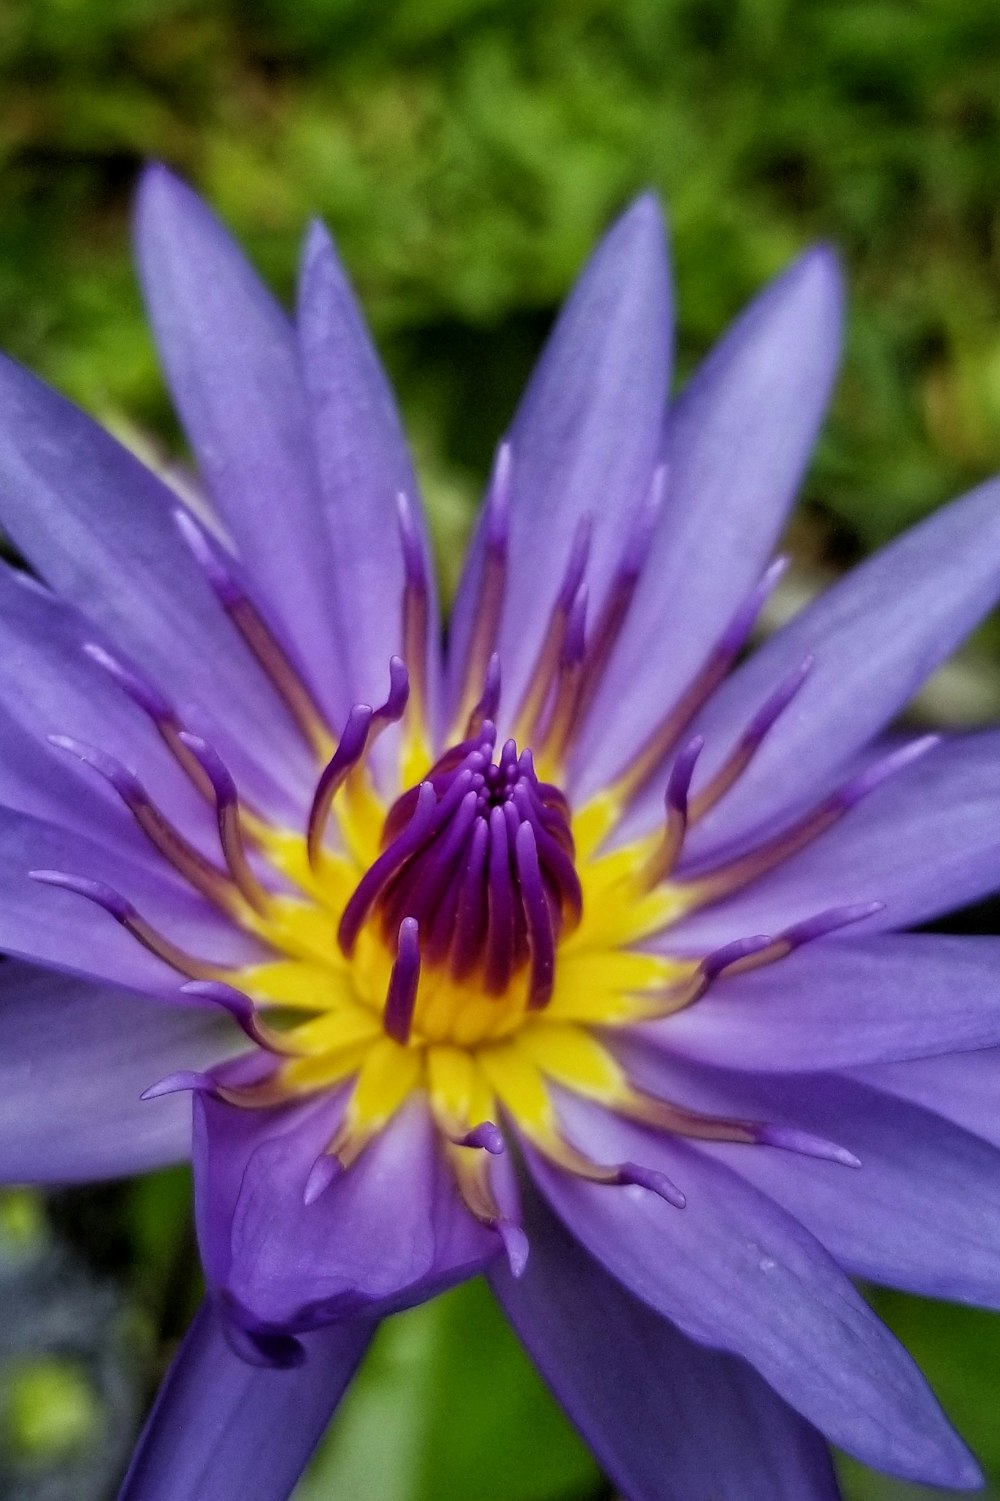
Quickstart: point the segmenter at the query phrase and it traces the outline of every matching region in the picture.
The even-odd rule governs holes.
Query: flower
[[[45,584],[4,568],[0,798],[2,1045],[0,1163],[8,1178],[61,1181],[137,1171],[187,1155],[193,1128],[196,1216],[209,1297],[167,1379],[121,1494],[130,1501],[287,1496],[381,1317],[482,1270],[541,1369],[620,1487],[635,1500],[835,1496],[825,1437],[872,1465],[942,1486],[975,1487],[980,1473],[908,1357],[851,1286],[853,1276],[996,1307],[1000,1301],[1000,1128],[990,1106],[1000,1032],[1000,940],[901,933],[999,884],[998,733],[898,739],[885,726],[1000,592],[1000,487],[985,484],[865,563],[741,661],[778,566],[767,567],[834,378],[841,310],[837,263],[824,247],[804,255],[749,308],[668,410],[671,299],[662,219],[652,197],[639,198],[601,243],[571,297],[501,447],[441,658],[433,576],[416,487],[390,393],[329,237],[310,230],[294,327],[261,287],[213,215],[164,168],[151,168],[139,192],[138,253],[155,332],[204,487],[179,493],[13,362],[0,365],[2,523]]]

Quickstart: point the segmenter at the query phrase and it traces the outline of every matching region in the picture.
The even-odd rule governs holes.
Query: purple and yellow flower
[[[1000,1116],[993,1107],[1000,1028],[1000,940],[904,932],[1000,886],[1000,734],[906,738],[886,726],[1000,593],[1000,486],[981,486],[858,568],[748,656],[755,620],[781,568],[770,560],[824,411],[838,354],[842,291],[831,252],[810,251],[764,292],[670,402],[671,307],[664,224],[652,198],[638,199],[600,245],[571,296],[500,448],[442,653],[434,579],[419,497],[390,391],[329,236],[310,230],[294,321],[275,305],[210,212],[166,170],[150,169],[139,193],[138,259],[168,378],[197,462],[198,482],[181,493],[13,362],[0,365],[0,522],[40,578],[0,571],[1,855],[0,1168],[10,1180],[67,1181],[138,1172],[191,1154],[207,1300],[167,1379],[121,1495],[129,1501],[287,1497],[381,1317],[480,1271],[600,1461],[632,1501],[823,1501],[836,1495],[826,1439],[878,1468],[943,1486],[975,1487],[979,1471],[908,1356],[855,1291],[851,1277],[1000,1307]]]

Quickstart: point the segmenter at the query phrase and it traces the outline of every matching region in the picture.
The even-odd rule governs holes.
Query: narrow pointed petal
[[[782,816],[840,768],[896,715],[926,678],[949,655],[1000,596],[1000,481],[991,481],[938,512],[856,568],[773,637],[720,689],[698,722],[707,746],[695,783],[710,779],[760,705],[798,663],[812,655],[812,671],[733,789],[690,838],[689,849],[693,855]]]
[[[645,1040],[695,1060],[730,1068],[797,1072],[845,1068],[958,1050],[1000,1046],[1000,938],[908,934],[816,942],[797,950],[779,963],[725,979],[692,1007],[643,1029]]]
[[[312,449],[308,404],[292,325],[212,211],[187,186],[161,166],[153,165],[142,177],[136,208],[136,249],[147,305],[175,403],[196,454],[201,475],[230,532],[266,615],[279,627],[302,665],[323,662],[315,681],[326,711],[339,723],[351,702],[349,683],[339,675],[343,643],[338,643],[330,597],[333,564]]]
[[[835,1139],[860,1159],[861,1167],[847,1172],[830,1162],[731,1144],[699,1144],[699,1150],[721,1161],[779,1203],[808,1228],[850,1275],[942,1298],[996,1308],[1000,1305],[1000,1151],[917,1105],[893,1099],[857,1081],[831,1074],[775,1075],[740,1073],[679,1064],[636,1044],[622,1052],[630,1073],[643,1087],[699,1109],[753,1118]]]
[[[672,1324],[634,1297],[579,1246],[533,1190],[526,1190],[524,1200],[531,1251],[526,1271],[516,1280],[501,1262],[489,1272],[493,1289],[536,1364],[616,1485],[633,1501],[744,1501],[751,1496],[776,1501],[837,1501],[839,1494],[827,1449],[819,1433],[784,1404],[758,1375],[737,1359],[690,1341]]]
[[[615,571],[630,519],[645,499],[658,456],[669,383],[672,343],[672,311],[663,220],[654,197],[640,197],[605,237],[590,260],[562,312],[510,428],[511,472],[509,499],[510,588],[501,623],[499,645],[503,663],[505,713],[516,710],[544,632],[583,515],[593,515],[589,576],[592,602],[599,604]],[[481,526],[467,565],[454,615],[452,673],[459,683],[480,583],[486,529]]]
[[[697,672],[738,606],[759,579],[778,540],[824,414],[839,359],[843,288],[833,253],[821,246],[805,255],[752,303],[692,378],[668,419],[663,455],[667,468],[667,494],[633,604],[583,735],[575,766],[581,795],[592,793],[620,769]]]
[[[220,1313],[207,1301],[197,1316],[166,1377],[119,1494],[120,1501],[285,1501],[306,1465],[371,1340],[375,1325],[361,1320],[342,1322],[305,1337],[305,1362],[294,1370],[276,1370],[249,1364],[235,1354],[223,1332]]]
[[[139,1095],[155,1080],[182,1066],[209,1067],[234,1051],[234,1029],[200,1008],[168,1005],[11,961],[0,966],[0,1180],[8,1182],[75,1182],[130,1175],[155,1169],[190,1156],[191,1103],[181,1095],[143,1103]]]
[[[20,958],[151,995],[172,997],[189,976],[180,974],[146,949],[100,906],[81,895],[33,880],[30,871],[55,871],[106,883],[130,900],[146,920],[191,953],[230,968],[259,961],[270,951],[239,930],[163,869],[131,863],[119,852],[35,818],[0,807],[0,949]]]
[[[636,1160],[665,1172],[686,1191],[688,1205],[681,1213],[639,1188],[613,1190],[572,1178],[530,1154],[531,1171],[561,1219],[598,1259],[637,1296],[677,1324],[690,1338],[745,1357],[773,1388],[832,1441],[867,1464],[907,1478],[965,1489],[981,1483],[977,1466],[940,1411],[915,1364],[857,1294],[834,1261],[805,1228],[736,1173],[693,1148],[637,1129],[567,1097],[564,1116],[578,1145],[599,1160]]]
[[[1000,731],[989,731],[946,740],[887,779],[809,846],[737,895],[680,921],[669,935],[680,953],[705,944],[711,949],[736,932],[776,932],[826,909],[871,901],[884,903],[884,909],[865,920],[868,933],[912,926],[976,900],[996,889],[1000,860]]]
[[[192,718],[192,726],[215,743],[258,806],[281,816],[293,816],[308,796],[309,757],[282,703],[220,606],[174,523],[177,497],[97,424],[8,358],[0,357],[0,524],[46,582],[98,628],[99,637],[113,642]]]
[[[403,539],[398,514],[398,497],[404,494],[417,519],[416,535],[422,552],[422,574],[428,590],[433,593],[433,568],[419,506],[419,492],[393,395],[356,299],[329,235],[321,225],[314,224],[306,240],[299,293],[298,334],[318,466],[318,479],[334,569],[339,618],[339,640],[351,703],[372,702],[382,683],[389,657],[401,650],[401,604],[405,579]],[[436,676],[438,632],[433,598],[428,606],[427,658],[422,677]],[[409,661],[410,671],[416,676],[422,664]]]
[[[204,1096],[196,1100],[195,1161],[199,1232],[207,1274],[253,1322],[304,1330],[330,1320],[368,1312],[380,1314],[404,1307],[478,1272],[503,1247],[499,1235],[477,1223],[461,1203],[423,1101],[411,1100],[373,1140],[347,1171],[324,1174],[318,1193],[309,1178],[329,1143],[343,1109],[343,1095],[311,1105],[288,1107],[280,1111],[239,1111]]]

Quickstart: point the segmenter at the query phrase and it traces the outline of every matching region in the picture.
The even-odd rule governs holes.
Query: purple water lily
[[[823,1501],[836,1495],[826,1439],[880,1469],[944,1486],[975,1488],[980,1473],[907,1355],[854,1290],[852,1277],[1000,1307],[1000,1117],[993,1108],[1000,1027],[1000,941],[903,932],[1000,885],[1000,733],[885,740],[885,726],[1000,593],[1000,485],[989,483],[940,512],[839,583],[744,660],[756,617],[780,569],[768,563],[817,430],[837,362],[842,292],[831,252],[808,252],[750,307],[670,405],[671,292],[660,210],[645,196],[610,230],[572,293],[498,455],[441,660],[434,582],[417,490],[390,392],[329,237],[309,232],[294,322],[277,307],[208,210],[164,169],[150,169],[140,189],[137,245],[152,320],[201,480],[185,497],[13,362],[0,364],[0,521],[43,581],[1,570],[0,945],[14,957],[0,969],[0,1168],[8,1179],[63,1182],[137,1172],[186,1157],[193,1145],[197,1226],[210,1294],[168,1376],[121,1494],[130,1501],[281,1501],[290,1491],[382,1316],[483,1270],[524,1343],[614,1480],[633,1501]]]

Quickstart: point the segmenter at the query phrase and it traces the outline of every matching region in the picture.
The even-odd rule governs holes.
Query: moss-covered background
[[[847,366],[793,544],[805,587],[1000,465],[1000,5],[988,0],[231,0],[0,0],[0,343],[134,441],[176,441],[128,261],[129,198],[140,161],[158,155],[182,170],[219,206],[278,290],[291,291],[298,241],[309,214],[324,215],[338,237],[398,386],[435,515],[443,572],[453,577],[461,534],[490,453],[558,300],[598,232],[636,189],[653,184],[669,202],[679,285],[682,370],[765,278],[817,235],[842,247],[853,291]],[[185,1224],[186,1181],[174,1174],[140,1190],[4,1199],[0,1209],[0,1493],[30,1501],[95,1501],[105,1496],[157,1371],[195,1296]],[[600,1481],[545,1401],[475,1288],[391,1325],[301,1501],[555,1501],[600,1496]],[[1000,1482],[1000,1324],[893,1296],[884,1302]],[[987,631],[928,714],[949,719],[988,712],[999,704],[995,642]],[[927,1494],[850,1472],[852,1499]]]

